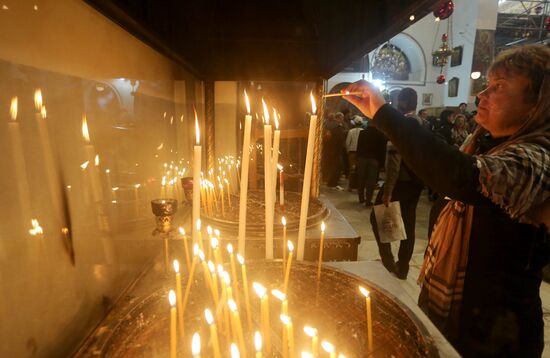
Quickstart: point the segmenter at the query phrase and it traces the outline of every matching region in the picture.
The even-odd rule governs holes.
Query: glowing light
[[[40,111],[42,107],[43,103],[41,90],[39,87],[37,90],[36,88],[34,95],[34,99],[35,109],[38,111]]]
[[[250,105],[248,96],[246,92],[247,91],[244,91],[245,101],[246,105],[247,113],[250,114]]]
[[[409,19],[410,21],[414,21],[415,19],[415,15],[410,15]]]
[[[233,254],[233,248],[232,244],[228,244],[227,247],[226,247],[229,254]]]
[[[88,167],[89,163],[89,161],[85,161],[87,162],[82,163],[80,166],[82,170],[84,170]]]
[[[43,230],[39,223],[37,219],[32,219],[31,221],[32,229],[29,230],[29,233],[33,236],[41,235],[43,234]]]
[[[239,254],[237,254],[237,258],[238,262],[242,265],[244,265],[245,262],[244,257]]]
[[[173,267],[175,272],[178,273],[179,273],[180,268],[178,260],[174,260],[173,263]]]
[[[231,311],[232,312],[238,311],[237,310],[237,306],[236,302],[232,299],[229,299],[227,303],[229,308]]]
[[[94,157],[94,162],[95,166],[99,166],[100,161],[99,154],[96,154],[95,159]]]
[[[310,92],[310,98],[312,106],[312,115],[315,115],[317,108],[316,109],[316,104],[315,99],[312,92]]]
[[[176,302],[176,295],[174,290],[170,290],[169,293],[168,297],[170,305],[173,307],[175,306]]]
[[[328,353],[333,353],[335,349],[334,346],[330,342],[326,341],[322,341],[321,344],[322,348]]]
[[[291,321],[290,317],[288,315],[282,314],[280,315],[280,319],[284,325],[288,325]]]
[[[293,245],[292,241],[288,241],[288,245],[287,243],[288,249],[291,252],[295,251],[294,250],[294,243]]]
[[[318,331],[314,328],[309,326],[305,326],[304,328],[304,332],[307,336],[312,337],[318,336],[317,335]]]
[[[183,227],[179,227],[178,230],[181,235],[185,236],[186,234],[186,233]]]
[[[13,121],[14,121],[17,119],[18,109],[18,97],[16,96],[14,97],[12,97],[10,105],[10,116]]]
[[[285,216],[282,216],[281,221],[283,226],[286,226],[287,223],[286,218]]]
[[[232,342],[230,350],[231,352],[231,358],[240,358],[240,355],[239,350],[236,344]]]
[[[195,332],[193,335],[192,340],[192,354],[193,356],[197,356],[200,354],[201,348],[200,336],[199,333]]]
[[[278,129],[279,127],[278,114],[275,108],[273,108],[273,116],[275,124],[275,129]]]
[[[196,145],[199,145],[200,143],[200,131],[198,121],[198,116],[196,111],[194,108],[195,122],[195,129],[196,141]]]
[[[324,232],[326,228],[326,226],[324,220],[321,224],[321,231]]]
[[[87,123],[86,115],[84,114],[83,113],[82,119],[82,123],[81,127],[82,135],[85,141],[89,143],[90,141],[89,131]]]
[[[254,335],[254,342],[255,348],[257,352],[261,352],[262,350],[262,337],[260,332],[258,331],[256,331]]]
[[[261,298],[266,294],[266,288],[262,285],[258,283],[254,282],[253,283],[253,288],[260,299]]]
[[[370,293],[368,290],[361,286],[359,286],[359,289],[362,295],[366,296],[364,297],[369,297]]]
[[[477,71],[475,71],[471,73],[471,78],[475,80],[480,78],[481,76],[481,72]]]
[[[211,325],[214,323],[214,319],[212,314],[210,310],[209,309],[205,309],[204,314],[205,314],[205,318],[208,324]]]
[[[286,300],[286,294],[279,290],[275,289],[271,291],[272,295],[278,299],[278,300],[282,301]]]
[[[262,104],[264,112],[264,122],[266,125],[269,124],[270,118],[269,111],[265,102],[263,98],[262,99]]]

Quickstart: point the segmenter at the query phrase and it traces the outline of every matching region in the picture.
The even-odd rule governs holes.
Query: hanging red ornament
[[[443,1],[440,1],[437,6],[435,10],[433,12],[434,16],[442,20],[446,19],[451,16],[454,10],[454,2],[451,0],[447,0]]]
[[[442,84],[444,83],[446,78],[444,74],[441,74],[437,77],[436,81],[438,84]]]
[[[546,30],[549,31],[550,31],[550,17],[547,17],[545,20],[544,25]]]

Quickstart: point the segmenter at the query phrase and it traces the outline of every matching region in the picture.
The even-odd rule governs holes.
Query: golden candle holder
[[[153,232],[153,235],[164,234],[172,233],[175,229],[172,224],[174,216],[178,208],[176,199],[155,199],[151,201],[152,211],[155,216],[156,227]]]

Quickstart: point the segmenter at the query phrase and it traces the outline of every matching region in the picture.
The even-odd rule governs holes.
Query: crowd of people
[[[400,241],[398,261],[394,261],[390,245],[380,242],[376,222],[371,211],[371,223],[384,267],[401,279],[406,279],[415,241],[416,208],[422,189],[426,187],[438,194],[430,214],[429,239],[418,281],[421,287],[418,305],[463,357],[541,357],[544,346],[544,325],[539,291],[542,279],[542,270],[550,261],[550,84],[550,48],[540,45],[527,45],[501,52],[488,71],[488,87],[476,97],[476,111],[469,113],[464,102],[456,109],[443,109],[436,118],[423,109],[416,111],[417,95],[413,89],[405,88],[400,93],[395,107],[388,103],[374,85],[362,80],[342,90],[361,94],[343,96],[364,115],[364,119],[345,113],[332,114],[325,125],[323,158],[324,176],[329,188],[339,189],[338,180],[343,173],[350,179],[349,191],[357,187],[359,204],[371,206],[380,171],[385,170],[385,178],[374,201],[374,205],[399,201],[407,239]]]

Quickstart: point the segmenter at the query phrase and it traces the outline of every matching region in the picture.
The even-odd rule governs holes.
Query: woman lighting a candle
[[[506,356],[541,357],[544,345],[544,328],[539,290],[542,267],[548,262],[550,213],[550,48],[540,45],[528,45],[500,52],[488,72],[488,87],[477,96],[480,100],[476,120],[479,126],[462,151],[439,140],[415,121],[408,120],[386,103],[377,88],[362,80],[344,89],[351,92],[360,92],[360,96],[343,96],[369,117],[373,125],[382,131],[397,148],[405,162],[424,183],[450,199],[440,213],[429,242],[419,280],[422,287],[418,304],[463,356]]]

